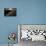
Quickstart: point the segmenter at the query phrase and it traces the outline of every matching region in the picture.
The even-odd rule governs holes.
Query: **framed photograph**
[[[16,16],[17,14],[17,9],[15,8],[4,8],[4,16]]]

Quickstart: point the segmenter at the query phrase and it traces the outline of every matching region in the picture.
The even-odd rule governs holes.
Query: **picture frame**
[[[4,16],[17,16],[17,8],[4,8]]]

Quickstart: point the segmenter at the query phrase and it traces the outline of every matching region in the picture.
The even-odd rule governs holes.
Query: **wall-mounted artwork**
[[[16,8],[4,8],[4,16],[16,16]]]

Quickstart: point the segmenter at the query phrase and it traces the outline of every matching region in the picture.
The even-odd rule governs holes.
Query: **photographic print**
[[[16,8],[4,8],[4,16],[16,16]]]

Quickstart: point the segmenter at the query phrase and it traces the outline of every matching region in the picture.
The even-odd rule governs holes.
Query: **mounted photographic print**
[[[16,16],[16,8],[4,8],[4,16]]]

